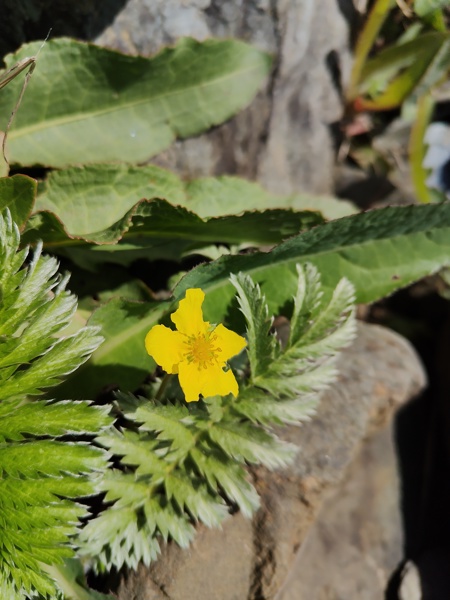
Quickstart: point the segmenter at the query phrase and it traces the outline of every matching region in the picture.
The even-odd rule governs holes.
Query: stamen
[[[185,356],[189,363],[193,363],[197,365],[199,369],[205,369],[218,363],[218,353],[222,352],[222,349],[214,346],[214,343],[217,339],[217,335],[212,335],[208,333],[195,336],[189,336],[185,342],[184,342],[187,347]]]

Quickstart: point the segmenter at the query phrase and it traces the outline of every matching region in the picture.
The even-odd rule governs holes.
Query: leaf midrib
[[[156,101],[164,101],[165,98],[169,98],[196,90],[204,90],[233,78],[236,74],[243,75],[252,71],[260,69],[263,64],[262,61],[248,68],[234,71],[224,76],[218,77],[211,81],[204,83],[188,86],[180,90],[175,90],[148,98],[141,99],[116,106],[105,108],[95,111],[87,112],[51,119],[47,119],[24,127],[12,129],[8,136],[10,140],[19,138],[28,135],[58,127],[87,120],[128,109],[137,107],[144,104],[149,104]],[[163,121],[173,130],[171,122],[168,119]]]

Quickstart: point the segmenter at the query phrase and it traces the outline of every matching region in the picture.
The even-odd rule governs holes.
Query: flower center
[[[186,342],[187,350],[185,355],[188,361],[197,364],[199,368],[205,369],[209,366],[212,366],[218,362],[218,355],[222,350],[214,345],[217,339],[216,335],[205,334],[207,335],[189,336]]]

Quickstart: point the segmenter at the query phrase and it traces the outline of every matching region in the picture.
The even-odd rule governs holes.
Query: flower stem
[[[161,399],[166,388],[169,382],[172,375],[170,374],[166,374],[163,379],[157,392],[155,398],[157,401],[161,400]]]

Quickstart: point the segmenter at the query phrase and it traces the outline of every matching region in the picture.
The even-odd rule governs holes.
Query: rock
[[[352,514],[360,498],[366,505],[359,508],[359,522],[369,515],[373,522],[359,539],[348,538],[343,544],[346,558],[350,563],[363,553],[366,585],[379,591],[386,581],[390,568],[397,564],[401,546],[398,522],[394,523],[398,530],[384,539],[384,533],[375,530],[385,522],[383,512],[396,504],[396,494],[389,489],[385,504],[374,501],[371,508],[367,504],[373,490],[382,490],[389,478],[386,474],[388,455],[382,451],[388,437],[376,439],[363,452],[352,467],[364,441],[391,421],[396,409],[420,391],[425,384],[424,371],[411,346],[397,334],[377,326],[360,325],[358,337],[353,345],[344,352],[340,360],[340,376],[333,388],[324,395],[316,416],[301,427],[291,427],[282,429],[282,436],[300,447],[297,462],[288,469],[271,473],[261,468],[253,473],[262,501],[262,507],[251,523],[238,513],[228,518],[220,531],[200,527],[193,544],[187,551],[170,544],[164,547],[161,558],[148,569],[142,568],[122,581],[118,594],[120,600],[191,600],[267,600],[277,598],[277,594],[288,593],[289,579],[282,589],[295,560],[302,560],[308,551],[308,544],[320,549],[325,523],[307,538],[312,525],[316,522],[323,502],[325,513],[331,502],[334,523],[343,527],[351,536]],[[341,484],[347,498],[346,502],[333,503],[331,494]],[[380,481],[372,480],[367,469],[371,455],[376,459],[377,469],[373,475]],[[377,596],[328,596],[350,600],[372,599]],[[356,483],[350,473],[345,480],[348,469],[355,469],[361,480]],[[278,600],[301,600],[302,596],[281,596]],[[385,553],[382,548],[387,542],[390,546]],[[308,600],[315,597],[307,593]]]
[[[276,600],[348,600],[379,600],[383,598],[390,576],[403,558],[403,537],[399,478],[393,440],[394,434],[392,425],[385,428],[364,443],[357,457],[346,471],[343,481],[328,493],[314,523],[301,547],[286,581]]]
[[[416,565],[412,561],[408,561],[403,568],[401,575],[401,581],[399,589],[399,600],[422,600],[422,592],[419,572]]]
[[[448,567],[450,559],[450,552],[446,546],[437,546],[425,548],[413,561],[407,561],[401,575],[401,579],[399,589],[399,600],[448,600],[450,587],[450,571]]]

